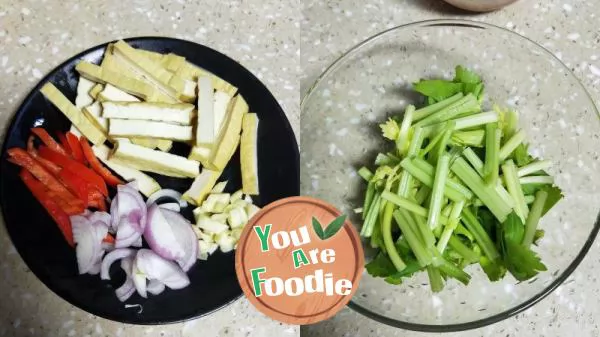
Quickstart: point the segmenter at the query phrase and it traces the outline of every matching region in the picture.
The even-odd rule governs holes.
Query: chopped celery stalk
[[[449,123],[445,123],[443,128],[429,143],[425,148],[419,152],[419,156],[424,158],[426,154],[433,150],[435,146],[445,138],[445,136],[446,132],[450,131],[451,132],[453,128],[454,124]]]
[[[477,126],[484,125],[489,123],[493,123],[498,121],[498,115],[494,112],[485,112],[481,113],[475,114],[469,116],[457,118],[453,120],[456,123],[455,130],[462,130],[470,128]]]
[[[370,207],[375,195],[375,183],[373,182],[369,182],[367,186],[367,190],[366,190],[364,202],[363,206],[364,212],[362,213],[362,217],[363,221],[365,219],[370,208]]]
[[[392,217],[394,209],[394,205],[388,202],[386,204],[382,219],[382,234],[384,243],[388,256],[392,262],[395,267],[397,271],[401,271],[407,266],[401,258],[395,246],[392,236]]]
[[[442,154],[446,153],[446,148],[452,135],[453,129],[454,131],[454,123],[452,122],[448,122],[447,128],[446,128],[440,141],[435,145],[433,154],[432,158],[434,163],[438,163],[437,162],[442,155]]]
[[[433,175],[429,173],[419,169],[410,158],[406,158],[400,164],[404,169],[403,173],[407,172],[413,177],[418,180],[426,186],[432,187],[434,183],[434,179]],[[466,199],[466,196],[457,191],[449,186],[448,182],[445,182],[444,194],[450,199],[454,201],[457,201]],[[405,197],[407,195],[398,194]],[[402,181],[402,175],[401,177],[401,183]]]
[[[508,158],[517,147],[524,141],[525,137],[525,133],[523,130],[519,130],[518,132],[514,134],[511,138],[507,140],[501,148],[499,153],[500,161],[503,161]]]
[[[393,212],[393,216],[397,224],[401,228],[402,233],[420,265],[424,267],[430,264],[432,259],[431,255],[418,238],[417,234],[412,230],[408,224],[408,220],[403,216],[407,213],[403,213],[397,210]]]
[[[508,139],[514,135],[517,129],[518,123],[518,115],[516,111],[514,110],[508,110],[502,113],[504,113],[504,125],[503,130],[504,136]],[[498,111],[500,110],[499,107],[495,106],[494,105],[494,109]]]
[[[483,162],[475,152],[470,148],[467,148],[463,150],[463,155],[480,176],[484,177],[484,164]]]
[[[482,179],[473,168],[471,168],[467,162],[462,158],[460,157],[455,159],[451,169],[462,182],[469,187],[474,194],[482,201],[500,222],[503,222],[511,211],[511,209],[507,203],[503,201],[503,200],[496,190],[496,187],[487,186]]]
[[[429,195],[431,190],[429,186],[425,185],[422,185],[419,189],[415,195],[414,199],[419,205],[423,204]]]
[[[500,178],[497,182],[496,188],[495,188],[498,194],[511,209],[514,208],[514,202],[510,194],[501,183],[501,179]]]
[[[430,115],[438,111],[451,105],[459,100],[464,96],[462,92],[454,95],[446,99],[436,103],[419,109],[414,112],[413,117],[413,121],[418,121],[429,116]]]
[[[524,223],[528,216],[528,210],[527,205],[524,199],[523,191],[521,185],[517,176],[516,167],[512,160],[507,160],[503,166],[502,164],[503,177],[509,193],[514,201],[514,209],[516,213],[521,219]]]
[[[409,195],[410,190],[412,181],[412,177],[410,173],[405,170],[403,170],[400,174],[400,178],[398,184],[397,194],[403,197],[407,198]]]
[[[535,200],[535,196],[531,195],[525,195],[524,199],[527,204],[532,204]]]
[[[436,247],[440,253],[443,253],[449,240],[460,221],[460,216],[464,207],[465,203],[464,201],[460,201],[453,204],[450,213],[448,217],[448,222],[444,228],[443,232],[438,240]]]
[[[407,212],[407,217],[413,218],[415,222],[417,228],[421,236],[426,247],[435,247],[435,236],[430,228],[427,226],[425,218],[414,214],[410,214],[407,210],[403,210]]]
[[[541,171],[548,169],[552,165],[551,161],[547,160],[539,160],[541,161],[536,161],[524,166],[520,167],[517,171],[517,175],[518,177],[522,177]]]
[[[454,145],[467,146],[480,147],[484,147],[485,131],[483,130],[473,130],[469,131],[454,131],[450,140],[450,143]]]
[[[438,267],[440,270],[442,272],[448,276],[456,279],[462,283],[466,285],[469,283],[471,276],[453,264],[449,262],[441,256],[437,250],[434,250],[434,254],[437,253],[434,257],[432,261],[434,266]]]
[[[553,184],[555,179],[551,176],[529,176],[525,177],[519,178],[519,182],[521,185],[530,184]]]
[[[369,169],[365,167],[361,167],[358,171],[359,176],[360,176],[365,180],[368,182],[370,181],[373,176],[373,174]]]
[[[399,134],[396,142],[399,155],[403,155],[407,153],[408,147],[409,129],[412,123],[413,118],[413,114],[415,111],[415,105],[409,105],[406,109],[404,115],[403,120],[401,124]]]
[[[377,218],[379,209],[381,202],[381,195],[377,194],[370,205],[366,214],[365,220],[363,226],[361,230],[360,235],[366,237],[370,237],[373,232]]]
[[[422,127],[436,124],[438,123],[447,121],[453,118],[466,113],[476,112],[480,109],[479,104],[476,99],[472,94],[469,94],[448,106],[422,119],[414,124],[415,127]]]
[[[486,125],[485,133],[486,135],[485,159],[483,172],[484,174],[486,184],[493,186],[496,184],[498,178],[499,164],[499,158],[500,138],[501,136],[499,132],[497,123],[490,123]]]
[[[431,229],[436,228],[439,224],[439,220],[446,181],[449,171],[449,165],[450,157],[446,152],[439,158],[434,177],[432,192],[429,205],[429,210],[427,220],[427,224]]]
[[[444,282],[439,270],[439,269],[433,266],[430,265],[426,268],[432,292],[439,292],[443,290],[444,286]]]
[[[435,172],[435,167],[434,167],[426,161],[420,158],[417,157],[413,158],[406,158],[399,164],[414,177],[430,188],[433,186],[433,176]],[[445,190],[444,194],[453,201],[457,201],[465,199],[470,199],[473,197],[473,193],[463,185],[449,178],[445,183]]]
[[[425,134],[423,129],[419,127],[413,129],[413,134],[411,142],[410,142],[406,157],[410,157],[414,156],[418,154],[418,151],[421,147],[425,138]]]
[[[388,191],[384,191],[381,195],[381,198],[391,202],[402,208],[407,210],[415,214],[423,217],[427,217],[428,210],[425,208],[405,198],[399,196],[395,194]],[[447,223],[447,217],[440,216],[441,223]]]
[[[453,234],[449,239],[448,244],[454,251],[460,255],[469,262],[474,262],[479,260],[479,255],[463,243],[462,243],[460,239]]]
[[[363,213],[363,208],[361,207],[359,207],[352,210],[357,214],[359,214]]]
[[[464,208],[462,214],[463,215],[461,219],[466,228],[473,236],[475,240],[479,245],[484,253],[489,259],[493,261],[497,259],[500,255],[494,243],[489,236],[485,230],[479,222],[476,217],[468,208]]]
[[[391,157],[386,154],[382,153],[378,153],[376,158],[375,161],[375,165],[379,166],[384,165],[390,165],[393,161]]]
[[[538,190],[535,196],[535,199],[525,223],[525,231],[522,243],[523,246],[528,248],[533,242],[536,230],[542,214],[548,195],[548,193],[544,190]]]

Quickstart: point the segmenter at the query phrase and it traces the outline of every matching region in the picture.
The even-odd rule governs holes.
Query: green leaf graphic
[[[332,221],[326,228],[324,232],[324,237],[323,239],[325,240],[335,235],[342,227],[346,218],[346,215],[341,215]]]
[[[325,235],[322,227],[319,221],[314,217],[312,217],[312,225],[314,230],[318,237],[322,240],[324,240],[324,235]]]

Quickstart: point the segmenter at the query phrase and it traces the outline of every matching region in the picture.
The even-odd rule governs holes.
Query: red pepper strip
[[[86,181],[81,178],[78,174],[67,169],[61,169],[57,176],[62,183],[83,202],[87,207],[88,197],[88,185]]]
[[[41,128],[32,128],[31,131],[40,138],[43,143],[52,150],[66,156],[69,155],[64,148],[51,137],[45,129]]]
[[[62,169],[57,165],[53,163],[52,162],[40,157],[38,153],[36,148],[34,146],[34,137],[35,136],[31,135],[28,140],[27,145],[27,152],[49,171],[55,175]]]
[[[60,142],[60,143],[67,153],[67,154],[72,156],[72,151],[70,145],[67,140],[66,136],[62,133],[61,132],[57,132],[57,136]]]
[[[113,244],[115,243],[115,238],[111,234],[107,234],[105,238],[104,238],[102,242]]]
[[[49,172],[23,149],[19,148],[12,148],[7,151],[9,155],[18,165],[23,167],[33,174],[37,179],[51,191],[55,192],[58,198],[57,202],[63,206],[67,204],[74,207],[81,213],[85,210],[85,206],[82,200],[80,200],[73,195],[60,181]],[[66,211],[71,209],[69,208],[62,207]],[[59,200],[63,200],[62,204]]]
[[[43,146],[39,148],[39,153],[41,157],[51,161],[64,169],[67,169],[79,175],[83,179],[97,188],[104,196],[108,196],[108,191],[105,183],[103,179],[93,171],[84,165],[78,162],[58,153],[51,150],[47,147]]]
[[[96,188],[91,187],[88,192],[88,206],[96,208],[102,211],[106,211],[108,209],[107,208],[104,197]]]
[[[25,184],[35,197],[42,205],[57,224],[62,233],[69,245],[73,247],[74,243],[70,218],[52,198],[47,195],[48,191],[43,184],[36,180],[34,176],[30,172],[25,169],[21,169],[20,177]]]
[[[70,132],[66,132],[66,139],[71,149],[71,152],[75,160],[85,165],[86,161],[81,148],[81,145],[77,136]]]
[[[83,153],[93,170],[97,172],[108,184],[112,186],[116,186],[120,184],[124,184],[121,180],[112,174],[111,171],[104,167],[97,158],[87,140],[82,136],[80,138],[80,142]]]

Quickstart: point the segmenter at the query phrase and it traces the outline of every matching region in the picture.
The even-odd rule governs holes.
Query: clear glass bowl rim
[[[479,328],[502,321],[528,309],[549,295],[567,279],[583,260],[591,247],[600,229],[600,214],[598,214],[596,220],[588,238],[575,258],[561,274],[548,286],[531,298],[517,306],[497,314],[481,319],[465,323],[437,325],[413,323],[390,318],[372,311],[351,300],[348,305],[353,310],[371,319],[390,326],[403,329],[425,332],[456,332]],[[487,23],[476,21],[457,19],[434,19],[414,22],[390,28],[374,35],[357,44],[344,53],[330,65],[326,69],[307,90],[301,101],[301,116],[306,104],[317,89],[320,83],[350,58],[359,52],[365,47],[399,31],[422,27],[465,27],[495,30],[509,34],[515,38],[526,40],[555,61],[573,78],[585,94],[597,116],[600,120],[600,113],[589,93],[581,82],[567,66],[551,52],[533,40],[502,27]]]

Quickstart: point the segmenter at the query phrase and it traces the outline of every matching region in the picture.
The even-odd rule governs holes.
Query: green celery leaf
[[[384,253],[380,252],[373,260],[366,264],[366,268],[368,273],[372,276],[377,277],[386,277],[391,275],[397,272],[397,271],[390,259]]]
[[[520,242],[523,240],[524,232],[524,225],[522,220],[517,216],[515,212],[511,212],[506,219],[502,225],[503,233],[503,240],[510,240],[516,242]]]
[[[481,82],[482,81],[479,75],[460,65],[458,65],[455,69],[455,73],[454,82],[468,83],[473,84],[477,84]]]
[[[536,276],[538,272],[547,270],[546,266],[543,264],[537,254],[528,248],[521,245],[524,229],[523,223],[519,217],[513,212],[508,216],[506,221],[502,225],[500,240],[502,259],[506,268],[517,280],[522,281],[529,279]]]
[[[535,277],[539,271],[546,271],[547,269],[535,252],[523,246],[519,243],[508,239],[505,243],[505,247],[507,251],[507,255],[504,258],[505,265],[509,271],[517,280],[522,281]]]
[[[397,285],[402,283],[402,279],[410,277],[421,269],[421,268],[418,262],[415,258],[409,259],[403,257],[404,262],[406,263],[406,267],[401,271],[393,273],[395,274],[390,275],[385,278],[385,282],[390,284]]]
[[[397,122],[393,119],[389,118],[386,122],[379,125],[380,128],[384,137],[390,140],[395,140],[399,137],[400,128]]]
[[[534,159],[528,152],[528,146],[523,143],[522,143],[514,150],[513,156],[518,167],[519,166],[520,167],[528,164],[532,162]]]
[[[501,280],[505,275],[506,273],[506,268],[502,265],[502,261],[496,260],[497,261],[492,261],[483,254],[480,258],[479,263],[481,267],[488,277],[488,278],[492,282]]]
[[[541,189],[548,185],[545,184],[522,184],[521,187],[524,194],[525,195],[535,195],[536,192]]]
[[[545,231],[541,229],[537,229],[534,235],[533,242],[533,244],[537,246],[538,241],[542,239],[545,235]]]
[[[414,89],[425,96],[430,97],[437,101],[443,100],[463,91],[464,83],[455,83],[450,81],[442,80],[422,80],[414,84]]]
[[[495,241],[495,237],[497,222],[496,217],[486,208],[480,207],[477,213],[477,218],[492,240]]]
[[[561,190],[557,186],[553,185],[546,185],[544,188],[548,194],[548,196],[543,209],[542,215],[544,215],[559,201],[564,197]]]

